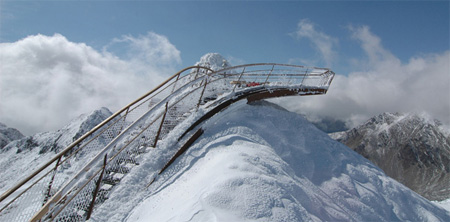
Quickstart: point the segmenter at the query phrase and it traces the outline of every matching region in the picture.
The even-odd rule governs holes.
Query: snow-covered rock
[[[332,137],[345,144],[371,161],[381,168],[390,176],[409,187],[418,193],[431,200],[442,200],[450,198],[450,138],[442,128],[439,122],[421,115],[414,114],[384,113],[370,119],[366,122],[350,130],[332,135]]]
[[[162,174],[158,176],[153,184],[146,188],[164,164],[160,157],[176,151],[167,141],[162,141],[160,146],[145,155],[139,166],[132,169],[111,194],[108,200],[95,210],[91,221],[298,221],[450,221],[450,213],[432,203],[386,175],[376,166],[346,146],[333,140],[299,115],[265,103],[248,105],[243,101],[235,104],[213,117],[203,124],[204,134]],[[182,133],[175,130],[167,138],[175,138]]]
[[[231,65],[223,56],[218,53],[208,53],[206,54],[199,59],[201,60],[194,65],[198,66],[202,66],[207,67],[215,71],[217,71],[226,68],[231,67]]]
[[[11,128],[2,123],[0,123],[0,150],[12,141],[23,138],[24,136],[21,132],[14,128]]]
[[[11,142],[0,151],[0,169],[4,169],[0,173],[0,178],[3,178],[0,182],[0,192],[3,191],[16,183],[21,178],[29,175],[33,170],[42,165],[53,157],[57,153],[68,146],[77,139],[107,118],[113,114],[106,108],[101,108],[90,113],[81,115],[74,119],[60,130],[41,133],[36,134],[32,136],[28,136]]]
[[[450,199],[446,199],[448,200],[438,201],[433,201],[434,203],[450,212]]]

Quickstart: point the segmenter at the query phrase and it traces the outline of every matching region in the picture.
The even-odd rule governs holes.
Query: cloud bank
[[[33,133],[57,129],[78,115],[105,106],[115,111],[152,88],[167,77],[176,71],[173,67],[181,62],[180,53],[169,41],[166,37],[150,32],[146,35],[136,37],[130,36],[124,36],[114,40],[101,52],[94,49],[83,43],[73,43],[58,33],[52,36],[36,35],[30,36],[13,43],[0,43],[0,121],[29,135]],[[121,48],[127,56],[123,58],[119,58],[107,48]]]
[[[450,124],[450,54],[449,50],[440,53],[417,56],[410,58],[408,62],[404,63],[383,46],[380,38],[371,32],[369,26],[354,27],[350,26],[349,30],[354,41],[358,42],[366,57],[355,59],[350,59],[349,64],[355,67],[354,70],[361,70],[349,73],[348,76],[340,75],[336,76],[327,94],[323,96],[304,97],[286,100],[282,98],[279,102],[291,110],[308,115],[312,119],[326,116],[347,121],[347,126],[352,127],[373,116],[385,112],[406,112],[425,113],[440,120],[445,124]],[[323,48],[329,48],[329,44],[325,43]],[[305,29],[299,25],[300,30]]]

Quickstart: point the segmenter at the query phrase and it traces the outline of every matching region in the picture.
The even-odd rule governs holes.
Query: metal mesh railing
[[[163,138],[191,113],[195,112],[202,105],[207,104],[211,105],[210,101],[216,101],[220,98],[229,98],[238,93],[252,92],[256,90],[276,91],[281,89],[296,90],[303,88],[327,90],[334,76],[332,70],[291,65],[271,64],[252,64],[232,67],[214,72],[205,67],[188,67],[173,76],[156,88],[124,108],[83,136],[30,176],[26,178],[13,189],[2,195],[0,201],[0,221],[42,220],[71,221],[83,221],[89,217],[94,205],[106,200],[109,192],[134,165],[138,164],[140,154],[145,153],[152,147],[156,147],[159,140]]]

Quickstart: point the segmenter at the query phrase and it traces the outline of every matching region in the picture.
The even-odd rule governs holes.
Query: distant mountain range
[[[442,200],[450,198],[450,137],[442,128],[441,124],[437,121],[428,119],[415,114],[384,113],[370,119],[366,122],[354,128],[344,132],[329,134],[335,139],[345,144],[384,170],[387,175],[395,179],[430,200]]]

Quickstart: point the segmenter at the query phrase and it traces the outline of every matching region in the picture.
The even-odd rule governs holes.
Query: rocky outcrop
[[[0,123],[0,150],[12,141],[20,139],[24,137],[24,135],[19,131],[17,129],[11,128],[2,123]]]

